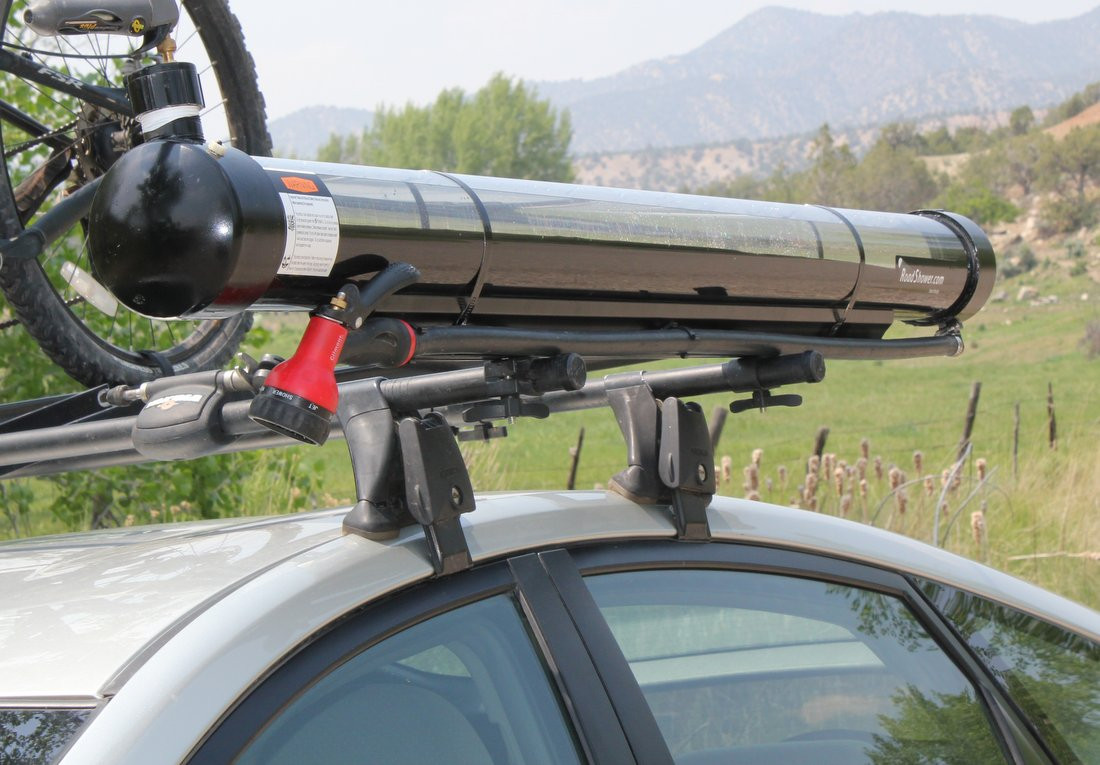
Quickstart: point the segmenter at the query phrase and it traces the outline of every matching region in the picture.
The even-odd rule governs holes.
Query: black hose
[[[5,262],[16,260],[27,260],[37,258],[51,242],[63,235],[89,213],[95,192],[101,181],[101,176],[84,185],[55,205],[17,236],[0,245],[0,254]]]

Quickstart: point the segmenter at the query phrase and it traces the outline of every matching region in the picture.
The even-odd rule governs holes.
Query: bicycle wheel
[[[252,322],[247,314],[219,321],[159,321],[135,314],[118,304],[90,275],[83,226],[56,241],[39,260],[7,262],[0,271],[0,286],[17,318],[5,325],[22,324],[48,356],[74,378],[89,387],[103,383],[136,384],[170,372],[177,374],[219,367],[229,359]],[[129,145],[129,117],[5,72],[0,75],[0,144],[4,157],[0,173],[0,236],[13,237],[63,194],[102,174]],[[270,155],[271,144],[252,59],[245,47],[239,24],[223,0],[185,0],[174,37],[178,45],[176,59],[197,64],[207,105],[202,118],[206,139],[227,141],[253,155]],[[3,42],[6,49],[87,82],[119,87],[135,43],[132,38],[103,35],[38,37],[22,24],[23,0],[4,0]]]

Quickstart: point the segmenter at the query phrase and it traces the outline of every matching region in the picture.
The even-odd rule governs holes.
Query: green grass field
[[[982,383],[970,458],[960,469],[956,487],[947,491],[940,515],[941,543],[945,548],[982,561],[1100,609],[1100,358],[1089,359],[1082,344],[1087,323],[1100,318],[1100,295],[1081,296],[1097,286],[1085,276],[1068,278],[1052,271],[1035,281],[1045,295],[1058,294],[1058,303],[1033,306],[1013,300],[1021,279],[1004,282],[1010,300],[990,304],[964,328],[967,351],[960,357],[881,362],[831,361],[824,382],[783,389],[803,394],[803,406],[729,416],[715,458],[730,476],[719,487],[723,495],[748,496],[745,471],[756,449],[762,450],[756,491],[764,501],[805,506],[806,466],[818,428],[830,428],[825,452],[848,464],[840,491],[836,490],[836,466],[818,471],[817,511],[844,515],[932,541],[944,470],[953,467],[973,382]],[[611,412],[599,410],[557,415],[545,421],[516,421],[507,439],[465,446],[475,488],[564,488],[579,428],[586,428],[576,487],[602,486],[624,465],[625,449]],[[335,443],[324,448],[325,483],[340,500],[353,496],[343,444]],[[1058,448],[1048,445],[1048,382],[1053,388]],[[890,486],[891,466],[905,473],[905,513]],[[858,464],[863,440],[867,442],[866,489],[860,494]],[[706,412],[729,403],[732,396],[709,396],[699,400]],[[974,513],[981,511],[984,527],[976,537]],[[1017,454],[1014,460],[1017,403],[1020,415]],[[875,457],[882,464],[882,478],[875,477]],[[914,452],[921,452],[921,472],[914,465]],[[985,461],[984,478],[979,476],[978,459]]]

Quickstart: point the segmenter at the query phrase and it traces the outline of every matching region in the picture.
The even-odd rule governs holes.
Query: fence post
[[[709,428],[709,434],[712,452],[717,452],[717,447],[729,412],[727,407],[722,405],[717,405],[713,408]]]
[[[1013,477],[1015,480],[1018,476],[1018,452],[1019,442],[1020,420],[1020,403],[1016,401],[1015,408],[1014,433],[1013,436]]]
[[[1048,382],[1048,396],[1047,400],[1048,418],[1048,444],[1050,449],[1057,450],[1057,434],[1054,402],[1052,382]]]
[[[582,426],[579,430],[577,442],[575,446],[570,448],[571,463],[569,475],[567,483],[567,489],[572,491],[575,487],[575,482],[586,429]]]
[[[820,466],[820,461],[823,454],[830,430],[828,427],[822,426],[818,430],[815,436],[813,450],[812,454],[818,458],[818,463]]]
[[[972,386],[967,408],[963,434],[959,444],[956,462],[962,459],[970,443],[974,423],[981,389],[981,382],[975,381]]]

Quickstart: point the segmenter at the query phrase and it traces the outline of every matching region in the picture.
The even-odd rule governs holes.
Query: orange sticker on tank
[[[287,177],[281,177],[282,182],[289,190],[304,193],[315,193],[319,191],[317,184],[313,181],[305,178],[291,176]]]

